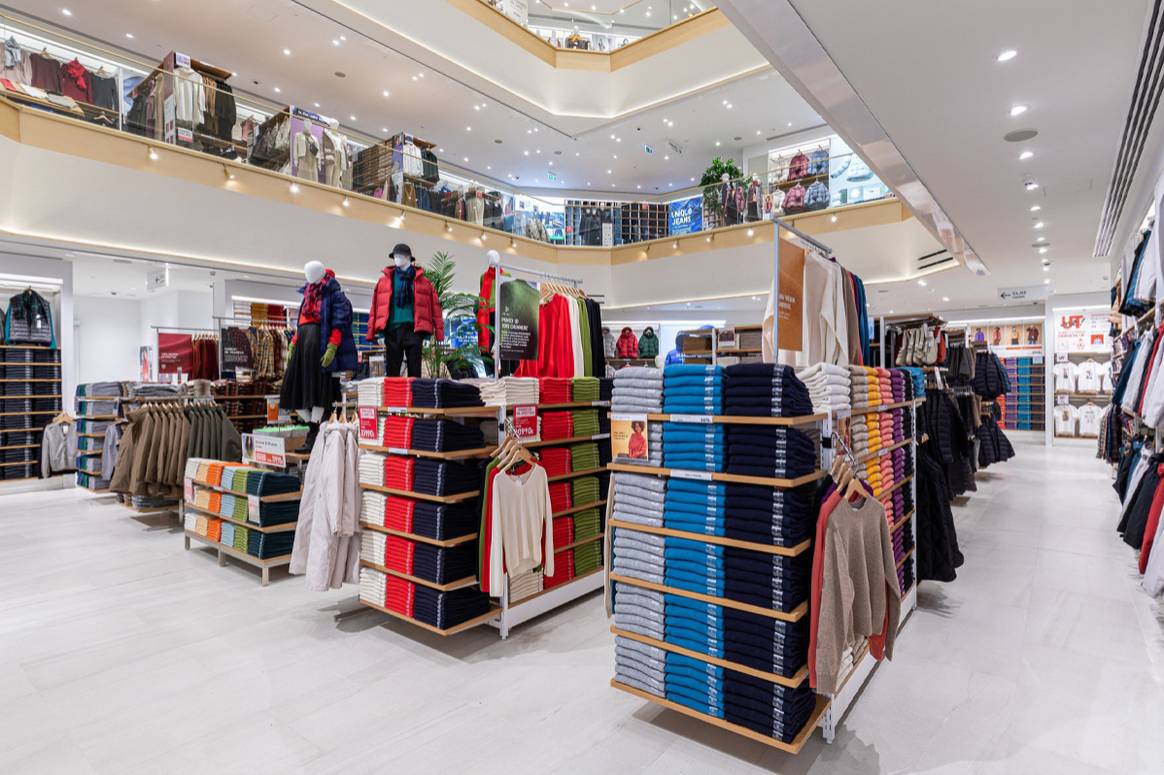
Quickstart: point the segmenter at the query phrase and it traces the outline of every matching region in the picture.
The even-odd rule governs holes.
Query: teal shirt
[[[413,306],[398,306],[398,300],[400,299],[404,283],[400,276],[399,272],[394,272],[393,277],[393,286],[392,307],[390,313],[389,323],[388,328],[395,328],[406,324],[410,325],[414,323],[414,313]]]

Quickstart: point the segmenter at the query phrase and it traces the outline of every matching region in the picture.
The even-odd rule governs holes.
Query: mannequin
[[[351,165],[348,153],[347,139],[339,130],[339,121],[334,118],[328,118],[328,128],[324,130],[321,140],[322,150],[323,182],[328,185],[340,188],[350,188],[350,171]]]
[[[299,309],[297,330],[291,341],[280,396],[280,409],[295,411],[309,426],[309,433],[304,446],[297,451],[310,452],[324,415],[340,396],[336,373],[357,368],[357,354],[352,331],[352,308],[333,272],[318,261],[311,261],[304,265],[306,284],[300,289],[303,299]]]
[[[390,377],[400,376],[402,364],[407,363],[407,377],[421,377],[421,354],[424,341],[433,336],[437,342],[444,338],[443,313],[435,288],[424,274],[424,269],[417,265],[408,244],[397,244],[390,255],[391,264],[385,267],[374,291],[368,326],[367,341],[372,342],[383,335],[386,348],[386,374]]]

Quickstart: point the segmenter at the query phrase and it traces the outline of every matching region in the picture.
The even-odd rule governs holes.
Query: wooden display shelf
[[[828,415],[823,413],[789,417],[762,417],[739,415],[712,415],[708,421],[705,415],[671,414],[653,414],[647,414],[648,421],[679,422],[689,422],[693,424],[730,424],[786,427],[810,424],[827,419]],[[690,420],[686,418],[699,418]]]
[[[57,414],[62,410],[58,409],[52,410],[37,410],[25,412],[0,412],[0,417],[9,416],[19,416],[40,415]],[[90,419],[88,418],[79,418],[82,419]],[[2,431],[6,433],[10,431]]]
[[[269,416],[265,413],[260,414],[242,415],[226,415],[228,419],[235,420],[250,420],[265,419]],[[227,401],[232,399],[223,399]]]
[[[395,495],[446,504],[459,503],[474,499],[482,495],[480,490],[469,491],[448,496],[438,496],[412,491],[389,488],[376,485],[360,483],[360,488],[391,495]]]
[[[718,348],[716,352],[718,356],[741,354],[762,354],[762,348]]]
[[[437,452],[425,450],[410,449],[372,445],[361,443],[360,448],[370,452],[428,458],[440,460],[456,460],[488,457],[495,451],[496,447],[490,446],[479,448],[446,452]]]
[[[912,510],[904,515],[901,519],[894,523],[890,529],[891,534],[904,526],[912,519],[916,512]]]
[[[905,553],[901,559],[896,562],[896,567],[899,571],[904,565],[914,554],[916,547],[910,549]]]
[[[909,437],[902,441],[894,444],[888,447],[883,447],[877,450],[863,453],[857,457],[857,463],[864,463],[890,453],[895,450],[905,447],[913,442],[913,437]]]
[[[605,538],[605,533],[601,533],[576,541],[565,546],[555,548],[554,553],[556,555],[563,552],[575,549],[579,547],[600,541]]]
[[[264,496],[258,496],[259,502],[268,502],[272,503],[302,500],[302,490],[295,492]],[[247,498],[256,496],[251,496],[246,493],[241,493],[226,489],[210,483],[191,478],[190,480],[193,485],[216,491],[224,494]]]
[[[412,414],[442,417],[496,417],[499,407],[480,406],[476,407],[431,408],[423,407],[377,407],[377,413],[385,415],[396,414]]]
[[[124,396],[118,395],[98,395],[94,396],[76,396],[75,401],[79,403],[97,402],[106,401],[116,401],[124,398]]]
[[[77,457],[93,457],[102,455],[104,453],[100,450],[78,450]]]
[[[532,441],[528,442],[521,442],[525,448],[537,448],[549,446],[554,446],[607,439],[610,437],[610,433],[601,433],[597,434],[584,436],[579,436],[561,439]]]
[[[30,460],[28,461],[20,461],[8,462],[0,463],[0,467],[10,467],[24,465],[24,466],[31,465],[39,465],[38,461]]]
[[[220,566],[225,565],[225,558],[229,557],[262,569],[261,586],[267,586],[269,582],[269,570],[274,567],[286,566],[290,564],[291,554],[281,555],[276,557],[263,559],[238,550],[232,546],[228,546],[189,529],[184,530],[186,549],[190,549],[189,542],[193,539],[218,550],[219,556],[218,561]]]
[[[1097,399],[1104,399],[1110,401],[1112,393],[1089,393],[1065,392],[1056,391],[1055,396],[1068,396],[1069,398],[1086,399],[1092,400]],[[1040,408],[1044,408],[1040,402]],[[1017,409],[1017,405],[1014,407]]]
[[[84,415],[78,415],[76,419],[78,420],[101,421],[113,421],[117,419],[117,415],[90,415],[86,414]],[[52,412],[33,412],[36,413],[43,414],[56,413],[56,409]]]
[[[0,451],[9,450],[38,448],[42,445],[38,444],[23,444],[21,445],[14,445],[0,446]]]
[[[468,534],[445,540],[439,540],[416,534],[400,531],[361,521],[360,524],[362,528],[389,535],[407,539],[416,542],[428,544],[444,548],[455,547],[478,539],[478,533]]]
[[[0,435],[15,433],[43,433],[45,427],[35,427],[12,429],[0,429]]]
[[[610,581],[643,588],[658,592],[669,593],[725,607],[743,611],[787,622],[795,622],[807,615],[808,601],[803,602],[790,612],[785,612],[687,590],[625,576],[612,572],[609,577]]]
[[[487,623],[499,615],[500,609],[494,607],[487,613],[468,620],[452,627],[443,630],[409,616],[386,608],[366,600],[361,597],[358,602],[366,606],[403,621],[438,635],[447,637]]]
[[[802,554],[811,548],[812,540],[808,539],[791,547],[784,547],[740,540],[719,536],[676,530],[671,528],[651,526],[611,519],[609,523],[611,527],[652,534],[686,539],[728,547],[766,553],[781,556],[793,557]]]
[[[360,566],[373,569],[385,574],[406,580],[413,583],[444,592],[452,591],[477,585],[477,576],[471,576],[446,584],[439,584],[428,580],[390,569],[384,566],[364,560],[360,560]]]
[[[247,520],[243,520],[213,512],[189,502],[184,502],[185,508],[207,516],[264,533],[274,533],[295,532],[297,525],[297,521],[269,526],[262,526]]]
[[[576,402],[552,404],[537,404],[537,409],[540,411],[573,409],[611,407],[611,401],[600,401],[591,402]],[[505,408],[508,411],[519,405],[509,405]]]
[[[106,434],[86,433],[82,433],[77,435],[83,438],[91,438],[104,439]]]
[[[569,480],[586,476],[595,476],[608,473],[605,467],[596,468],[573,472],[548,478],[549,483]]]
[[[688,707],[626,685],[612,678],[611,686],[616,689],[690,717],[698,719],[724,730],[740,735],[794,755],[800,752],[819,723],[829,705],[829,698],[817,695],[816,704],[805,725],[791,743],[785,743],[743,726],[737,725],[703,713]]]
[[[793,688],[799,687],[808,676],[808,665],[804,665],[790,678],[774,673],[757,669],[752,667],[692,650],[664,641],[620,629],[612,625],[609,630],[616,636],[626,638],[656,648],[685,656],[727,669],[739,672],[786,687]]]
[[[572,507],[568,509],[553,513],[551,518],[556,518],[565,516],[569,516],[584,511],[595,508],[600,508],[606,506],[607,500],[598,500],[590,503]]]
[[[33,344],[0,344],[0,349],[36,349],[45,350],[58,349],[47,345]]]
[[[16,400],[47,399],[62,399],[62,394],[34,394],[32,395],[0,395],[0,400]],[[37,381],[39,380],[14,380],[20,382]]]
[[[792,479],[760,477],[723,473],[698,471],[632,464],[612,463],[607,466],[610,471],[690,479],[694,480],[767,486],[777,488],[793,488],[822,479],[827,472],[820,470]]]
[[[590,577],[596,574],[604,572],[605,568],[601,566],[578,576],[576,576],[565,583],[556,585],[515,601],[510,602],[508,606],[511,610],[523,604],[533,601],[542,596],[569,586],[577,582]]]

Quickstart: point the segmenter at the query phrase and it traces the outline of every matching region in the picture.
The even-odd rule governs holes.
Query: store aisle
[[[0,771],[47,773],[267,772],[360,773],[391,767],[403,772],[692,773],[1124,773],[1158,771],[1164,753],[1164,617],[1138,590],[1132,554],[1114,534],[1116,503],[1105,471],[1088,444],[1044,450],[1039,439],[1015,436],[1018,457],[989,475],[955,516],[967,561],[953,585],[923,584],[920,609],[904,626],[895,662],[876,673],[831,747],[816,734],[800,757],[793,758],[610,690],[612,648],[600,598],[587,599],[520,629],[505,644],[487,627],[444,641],[358,607],[354,588],[322,595],[304,593],[301,580],[276,578],[265,590],[250,569],[220,568],[202,551],[184,552],[175,519],[138,516],[79,490],[5,497],[0,526]]]

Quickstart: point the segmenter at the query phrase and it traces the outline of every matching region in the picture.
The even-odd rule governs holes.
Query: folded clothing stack
[[[707,603],[671,593],[664,593],[665,613],[665,641],[696,652],[723,659],[724,653],[723,611],[720,606]]]
[[[610,402],[612,399],[612,393],[615,379],[604,377],[599,379],[599,400],[605,402]]]
[[[626,367],[615,372],[611,396],[612,405],[611,412],[617,414],[649,414],[662,412],[664,383],[663,374],[659,369],[644,367]]]
[[[674,652],[667,652],[665,660],[665,675],[666,699],[715,718],[724,718],[723,695],[723,680],[724,668]]]
[[[615,637],[615,678],[619,683],[662,698],[665,694],[665,667],[666,651],[625,637]]]
[[[889,404],[893,402],[893,394],[891,372],[887,369],[880,368],[876,370],[878,379],[879,386],[883,404]]]
[[[572,412],[572,430],[573,436],[580,437],[585,437],[594,436],[600,433],[600,428],[598,410],[594,409],[577,409]]]
[[[478,552],[476,542],[470,542],[454,547],[439,547],[422,543],[414,543],[413,570],[411,575],[438,584],[448,584],[475,576],[477,569]]]
[[[723,414],[724,402],[724,369],[717,365],[671,364],[664,368],[663,412],[668,413],[683,414],[716,415]]]
[[[473,385],[448,379],[414,379],[411,384],[411,406],[422,408],[459,408],[484,406],[478,388]]]
[[[724,414],[742,416],[802,416],[813,413],[813,400],[808,389],[790,366],[761,363],[746,363],[727,367],[724,371]]]
[[[925,396],[926,373],[920,367],[900,367],[893,370],[906,374],[910,382],[907,391],[907,399],[913,399]]]
[[[831,412],[836,416],[843,416],[851,412],[852,389],[850,372],[847,367],[826,363],[818,363],[796,373],[797,377],[804,383],[809,392],[813,411],[819,413]]]
[[[572,448],[566,447],[547,447],[540,450],[538,454],[539,462],[546,471],[548,477],[562,476],[570,473],[574,470],[572,462]]]
[[[261,559],[269,559],[291,554],[295,536],[294,532],[274,533],[265,533],[254,530],[249,531],[247,553]]]
[[[408,450],[413,448],[413,431],[417,420],[411,417],[397,416],[380,416],[378,424],[377,441],[383,446],[395,449]]]
[[[619,629],[661,641],[664,640],[664,610],[663,593],[616,582],[614,586],[613,611],[615,626]],[[617,569],[613,572],[631,575]]]
[[[911,589],[914,583],[915,575],[913,562],[905,562],[897,571],[899,584],[899,588],[907,591]]]
[[[909,380],[908,376],[900,370],[891,368],[890,373],[892,396],[892,403],[899,403],[907,400],[907,384]]]
[[[415,379],[408,377],[392,377],[383,379],[383,407],[409,407],[413,406],[412,393],[412,386]]]
[[[439,629],[448,629],[485,614],[490,610],[489,596],[478,590],[467,588],[447,592],[443,592],[423,586],[415,585],[413,618]]]
[[[414,491],[431,495],[445,496],[481,490],[481,470],[475,465],[428,459],[416,459],[415,464],[415,473],[413,485]]]
[[[541,437],[543,441],[553,441],[572,438],[574,434],[573,425],[573,416],[571,412],[566,410],[548,411],[540,414]]]
[[[240,526],[235,526],[233,533],[233,548],[241,552],[247,552],[250,544],[250,535],[253,531],[248,528]]]
[[[234,538],[234,532],[236,527],[233,523],[227,522],[223,522],[220,527],[220,534],[218,539],[220,543],[229,546],[233,546]]]
[[[264,527],[285,524],[297,521],[299,514],[300,501],[260,502],[258,515],[251,513],[245,507],[246,501],[241,499],[244,505],[244,509],[247,513],[246,520]]]
[[[724,720],[769,736],[786,743],[791,743],[805,726],[812,714],[816,701],[815,694],[805,680],[799,687],[791,688],[733,670],[725,670],[723,685],[725,707]]]
[[[666,528],[688,532],[720,536],[724,535],[726,504],[726,484],[705,482],[673,478],[666,481],[663,522]]]
[[[612,573],[663,585],[666,570],[665,537],[619,528],[614,531]]]
[[[574,564],[574,557],[573,552],[567,551],[556,555],[554,559],[555,565],[555,574],[551,576],[548,575],[544,577],[544,588],[549,589],[568,582],[574,579],[576,575]]]
[[[876,368],[852,365],[849,366],[851,389],[851,410],[855,414],[879,407],[882,403],[880,392],[880,383],[876,374]]]
[[[602,533],[602,512],[597,508],[582,511],[573,515],[574,535],[575,541],[583,540]]]
[[[539,568],[509,578],[509,602],[514,603],[542,592],[544,588],[544,572]]]
[[[572,495],[572,488],[569,481],[551,482],[549,486],[550,500],[552,513],[556,514],[573,508]]]
[[[298,492],[301,488],[299,477],[295,475],[252,469],[247,478],[246,493],[262,497],[287,494]]]
[[[357,405],[360,407],[368,407],[379,408],[384,406],[384,384],[385,378],[369,378],[357,382]]]
[[[408,575],[413,575],[413,561],[416,543],[398,536],[388,536],[385,545],[385,556],[383,565],[389,570]]]
[[[411,504],[412,526],[411,533],[436,540],[446,541],[469,535],[477,531],[479,523],[479,511],[471,504],[440,504],[423,501],[414,501],[408,499]]]
[[[726,470],[730,473],[761,477],[794,478],[812,473],[817,468],[818,456],[816,443],[810,435],[799,429],[790,427],[732,425],[727,428],[726,442],[727,460]]]
[[[616,473],[612,476],[614,481],[613,508],[613,518],[620,521],[656,527],[664,527],[666,481],[658,477],[624,473]]]
[[[592,476],[580,477],[571,480],[571,503],[578,506],[595,503],[601,500],[601,490],[599,478]]]
[[[412,457],[390,455],[385,458],[384,469],[384,487],[404,491],[414,491],[415,474],[418,460]]]
[[[717,424],[708,424],[663,422],[663,466],[670,468],[719,472],[723,470],[725,459],[726,426]]]
[[[572,381],[571,394],[572,392],[572,402],[579,403],[589,402],[591,403],[601,401],[601,393],[599,379],[595,377],[575,377]]]
[[[541,377],[539,381],[539,403],[549,405],[567,404],[573,402],[571,378]]]
[[[665,610],[665,641],[694,651],[786,677],[794,675],[807,663],[809,638],[807,617],[796,623],[784,622],[770,617],[696,600],[667,592],[664,596]]]
[[[363,452],[360,457],[358,467],[358,479],[360,484],[384,487],[386,456],[367,452]]]
[[[380,571],[368,568],[360,568],[359,598],[382,608],[386,608],[386,588],[388,576]]]
[[[816,484],[812,483],[789,489],[778,489],[765,486],[732,483],[726,486],[725,499],[724,536],[734,539],[785,547],[792,547],[811,537],[815,528],[816,515],[815,502]]]
[[[597,469],[602,466],[600,447],[596,442],[584,442],[570,446],[572,466],[572,471],[585,471]]]
[[[553,543],[555,549],[555,553],[562,550],[561,547],[566,547],[574,542],[574,535],[573,520],[571,516],[565,516],[552,519]]]
[[[386,565],[386,552],[388,536],[372,531],[363,531],[360,535],[361,542],[360,551],[360,561],[382,566]]]
[[[415,421],[411,436],[411,449],[438,452],[448,452],[483,448],[485,444],[483,433],[478,426],[462,424],[452,420],[442,419],[423,419]]]
[[[728,599],[766,608],[789,612],[808,599],[811,576],[811,553],[804,553],[795,557],[787,557],[728,547],[723,552],[724,579],[722,596]]]
[[[667,536],[664,545],[665,567],[664,571],[665,583],[670,586],[701,594],[722,597],[724,593],[724,557],[725,547],[694,540]]]
[[[498,406],[533,405],[539,403],[539,387],[537,378],[524,378],[511,376],[498,379],[490,379],[484,378],[462,380],[466,384],[472,385],[478,388],[482,400],[486,406]]]

